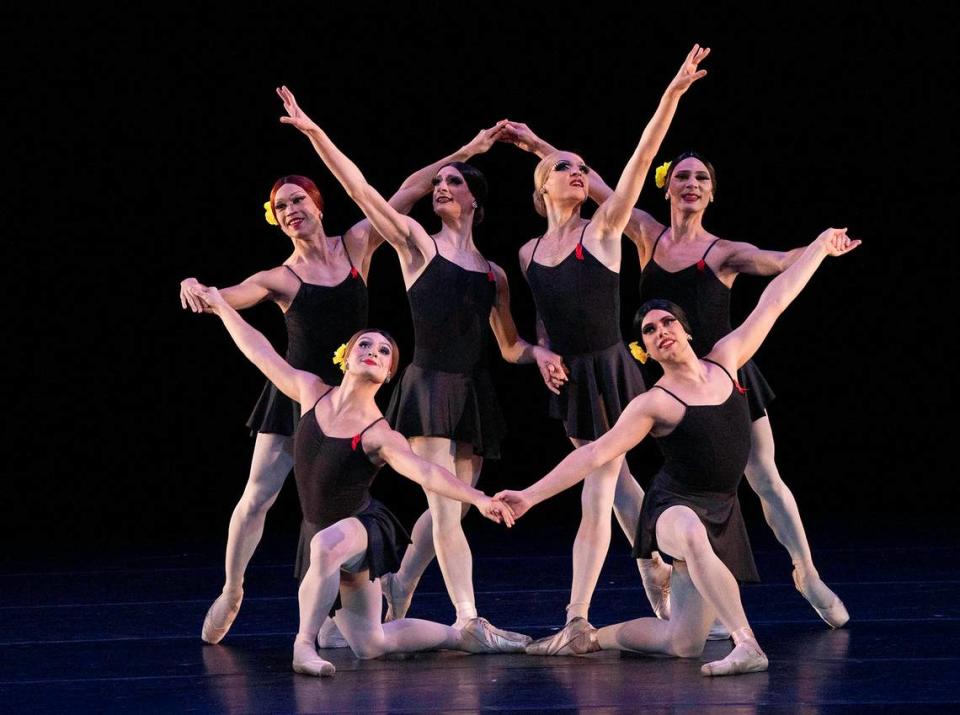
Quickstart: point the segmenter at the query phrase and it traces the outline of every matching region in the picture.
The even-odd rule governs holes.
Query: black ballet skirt
[[[655,260],[656,250],[666,228],[655,241],[651,258],[642,272],[639,288],[641,304],[652,299],[667,299],[683,308],[689,320],[693,339],[691,344],[696,354],[701,358],[709,353],[720,339],[732,331],[730,316],[730,289],[720,281],[706,262],[706,258],[718,239],[711,243],[697,263],[675,272],[666,271]],[[752,422],[765,416],[767,407],[775,398],[775,394],[752,359],[738,370],[738,383],[745,388]],[[644,379],[650,385],[662,377],[662,369],[655,361],[649,360],[642,368]]]
[[[539,265],[534,259],[540,240],[535,245],[526,274],[538,312],[549,338],[551,350],[561,355],[570,372],[568,381],[558,395],[550,394],[549,415],[564,421],[567,436],[583,440],[595,440],[614,424],[627,404],[644,390],[644,382],[636,362],[627,351],[620,333],[620,291],[619,274],[610,270],[584,248],[582,243],[587,223],[575,250],[556,266]]]
[[[672,432],[656,440],[665,458],[664,465],[654,478],[644,497],[632,553],[634,558],[650,558],[654,550],[671,557],[657,543],[656,524],[663,512],[675,505],[687,506],[696,513],[706,530],[708,539],[714,551],[739,582],[758,582],[759,578],[739,504],[737,491],[750,451],[750,419],[747,401],[739,386],[727,373],[734,385],[728,398],[719,405],[689,405],[668,390],[657,385],[685,407],[684,416]],[[706,360],[724,370],[719,364]]]
[[[412,362],[404,371],[391,397],[386,416],[391,426],[406,437],[440,437],[471,445],[475,454],[487,458],[499,458],[501,441],[507,431],[487,365],[490,338],[489,317],[496,295],[496,280],[492,270],[486,272],[467,270],[440,255],[439,250],[408,291],[415,336],[415,351]]]
[[[323,286],[303,282],[292,268],[285,266],[300,282],[300,287],[284,316],[287,330],[287,348],[285,359],[291,366],[318,375],[326,384],[339,386],[343,373],[332,361],[334,352],[356,332],[366,327],[368,316],[368,289],[346,253],[352,271],[342,282],[334,286]],[[246,424],[253,436],[259,432],[292,436],[300,419],[300,406],[280,391],[268,379]]]
[[[362,441],[363,435],[376,421],[352,438],[332,437],[324,434],[317,421],[315,405],[302,418],[297,428],[294,446],[295,474],[303,518],[295,566],[295,575],[302,579],[309,567],[311,540],[315,534],[345,518],[354,517],[360,521],[367,533],[368,544],[361,570],[367,569],[371,581],[385,574],[394,572],[400,567],[404,547],[411,542],[409,535],[391,511],[370,495],[369,489],[380,466],[372,463],[364,451]],[[329,395],[329,390],[320,399]]]

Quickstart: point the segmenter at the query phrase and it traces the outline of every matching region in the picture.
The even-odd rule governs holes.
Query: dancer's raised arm
[[[613,192],[598,208],[593,217],[602,235],[618,239],[630,218],[632,209],[638,198],[646,175],[658,151],[673,118],[680,98],[694,82],[706,75],[706,70],[698,69],[698,65],[709,55],[710,49],[694,45],[685,59],[678,72],[665,91],[653,116],[648,123],[633,154],[627,163]]]
[[[711,358],[729,367],[738,368],[747,362],[759,348],[778,318],[805,286],[826,257],[844,255],[860,245],[861,241],[848,237],[845,229],[830,228],[821,233],[810,245],[806,247],[789,268],[772,281],[763,292],[755,308],[741,325],[718,342],[709,354]]]
[[[219,317],[233,340],[247,358],[279,389],[294,401],[303,402],[303,396],[307,393],[314,394],[323,388],[324,382],[314,374],[293,368],[278,354],[264,335],[248,324],[214,287],[199,286],[194,292],[208,310]]]

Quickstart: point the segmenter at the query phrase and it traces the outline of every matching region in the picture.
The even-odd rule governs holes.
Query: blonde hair
[[[534,171],[534,181],[533,202],[535,210],[540,216],[545,217],[547,216],[545,201],[543,194],[543,188],[548,180],[552,167],[557,163],[558,157],[563,153],[557,150],[544,157],[537,165]]]

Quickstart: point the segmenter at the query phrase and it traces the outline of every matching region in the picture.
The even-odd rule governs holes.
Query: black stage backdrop
[[[3,501],[6,556],[61,552],[65,545],[155,545],[223,541],[230,512],[245,483],[253,443],[243,425],[263,383],[214,318],[186,313],[179,308],[178,281],[189,275],[223,286],[286,259],[290,241],[263,221],[261,206],[275,177],[296,172],[315,177],[326,197],[325,226],[338,234],[361,216],[297,130],[278,124],[282,108],[272,89],[287,83],[303,106],[385,194],[413,170],[452,151],[499,118],[521,119],[554,144],[577,150],[613,183],[684,54],[695,41],[713,48],[706,77],[684,97],[657,164],[690,147],[712,158],[719,171],[719,192],[705,223],[717,235],[779,249],[806,243],[827,226],[847,226],[865,245],[842,261],[829,259],[762,348],[757,360],[778,395],[771,412],[781,470],[809,523],[838,522],[886,532],[954,511],[953,471],[940,471],[949,447],[954,387],[952,289],[958,253],[953,221],[957,203],[955,15],[922,5],[798,4],[747,9],[657,8],[647,4],[453,6],[435,1],[397,5],[275,5],[251,15],[151,10],[55,15],[33,10],[4,11],[6,134],[8,140],[7,285],[6,460]],[[475,162],[490,178],[488,220],[477,230],[477,245],[508,272],[520,333],[533,336],[533,305],[516,260],[517,248],[545,226],[530,204],[534,157],[500,144]],[[480,485],[488,491],[529,484],[569,450],[560,425],[545,418],[545,391],[534,368],[499,364],[494,373],[511,431],[502,461],[487,465]],[[413,347],[408,309],[395,256],[383,247],[371,270],[371,324],[393,330],[407,360]],[[527,535],[558,528],[557,547],[567,550],[578,517],[578,489],[531,513],[507,548],[522,549]],[[417,488],[385,470],[375,489],[410,524],[425,502]],[[637,253],[624,242],[622,293],[625,329],[636,307]],[[289,483],[267,525],[268,532],[296,530],[296,489]],[[285,339],[280,311],[270,303],[245,314],[281,348]],[[735,319],[744,317],[766,282],[742,277],[734,289]],[[646,485],[657,465],[656,449],[646,445],[631,455],[634,474]],[[668,207],[650,181],[638,205],[666,221]],[[438,224],[425,200],[414,214],[432,231]],[[755,496],[743,496],[753,524],[761,519]]]

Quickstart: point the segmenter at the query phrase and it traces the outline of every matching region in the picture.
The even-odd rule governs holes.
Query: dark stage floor
[[[779,549],[763,546],[756,552],[765,583],[743,589],[746,611],[770,660],[769,673],[707,680],[699,675],[699,662],[723,657],[729,642],[711,643],[700,660],[659,659],[603,653],[583,658],[548,658],[431,653],[400,660],[357,661],[347,650],[327,651],[339,670],[334,678],[320,680],[293,674],[289,662],[297,612],[290,566],[274,546],[258,556],[248,576],[244,607],[233,630],[221,646],[203,646],[198,637],[203,614],[221,584],[217,547],[197,553],[128,558],[103,554],[71,569],[12,569],[0,577],[0,709],[4,712],[313,712],[628,711],[718,710],[736,712],[758,709],[858,712],[868,708],[893,711],[954,709],[959,704],[960,572],[954,541],[923,540],[895,550],[819,534],[817,554],[825,580],[843,596],[853,618],[847,629],[830,632],[788,583],[787,561]],[[479,610],[497,625],[541,637],[560,626],[568,589],[569,556],[478,557],[475,564]],[[595,597],[591,620],[597,626],[649,613],[635,568],[620,547],[609,558]],[[422,584],[410,614],[450,622],[453,613],[434,565]]]

